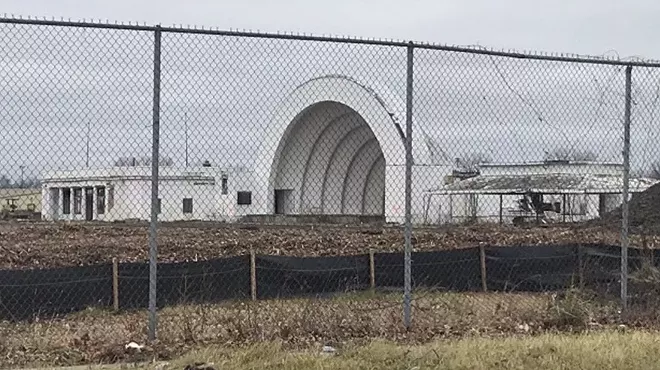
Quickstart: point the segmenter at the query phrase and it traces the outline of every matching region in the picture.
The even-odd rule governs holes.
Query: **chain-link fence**
[[[2,200],[0,306],[6,363],[14,365],[44,360],[66,363],[116,361],[125,357],[123,344],[159,339],[156,353],[170,356],[201,342],[237,344],[279,339],[293,344],[338,342],[363,338],[418,340],[482,333],[522,332],[620,322],[633,313],[650,320],[654,312],[660,280],[654,253],[660,224],[656,183],[660,178],[656,110],[660,93],[660,64],[634,60],[514,53],[423,44],[128,25],[1,19],[0,44],[4,56],[0,65],[0,189]],[[72,346],[79,355],[49,357],[43,353]]]

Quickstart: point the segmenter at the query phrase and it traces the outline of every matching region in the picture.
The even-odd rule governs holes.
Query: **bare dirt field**
[[[249,253],[251,249],[260,254],[295,256],[316,256],[367,254],[370,248],[377,252],[393,252],[402,250],[403,233],[401,228],[388,227],[290,226],[285,227],[193,223],[164,225],[158,230],[159,262],[175,262],[201,260]],[[89,265],[109,262],[115,257],[121,262],[142,262],[148,259],[148,230],[146,225],[83,223],[77,224],[18,222],[0,223],[0,268],[34,268]],[[413,237],[414,251],[427,251],[473,247],[480,245],[504,246],[550,244],[601,243],[615,245],[619,243],[620,234],[618,229],[601,225],[582,226],[570,225],[555,225],[547,227],[527,228],[492,225],[478,225],[415,229]],[[631,245],[655,248],[660,242],[660,235],[642,237],[633,236]]]

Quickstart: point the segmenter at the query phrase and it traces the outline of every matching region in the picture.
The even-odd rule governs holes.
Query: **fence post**
[[[628,259],[629,237],[629,201],[628,203],[629,187],[630,157],[630,137],[631,115],[631,103],[632,65],[627,65],[625,73],[625,103],[624,126],[623,163],[623,188],[622,213],[621,246],[621,302],[623,311],[627,309],[628,297]]]
[[[481,276],[482,284],[482,288],[484,292],[488,292],[487,285],[487,275],[486,264],[485,247],[482,245],[479,246],[480,256]]]
[[[585,268],[584,254],[583,247],[580,243],[577,248],[578,256],[578,280],[579,288],[582,290],[584,287],[584,266]]]
[[[250,261],[251,283],[251,297],[253,301],[257,301],[257,288],[256,267],[256,254],[252,248],[250,251]]]
[[[152,159],[151,198],[151,213],[149,231],[149,308],[148,337],[150,341],[154,341],[156,338],[157,318],[156,313],[157,267],[157,234],[159,179],[159,145],[160,101],[161,65],[161,31],[160,26],[156,26],[154,33],[154,53],[153,76],[153,115],[152,138]]]
[[[375,283],[375,262],[374,253],[373,249],[369,249],[369,256],[370,276],[370,287],[372,291],[375,291],[376,284]]]
[[[113,258],[112,263],[112,273],[113,295],[113,307],[115,311],[119,311],[119,288],[118,267],[118,263],[117,258]]]
[[[407,73],[406,96],[406,135],[405,150],[406,154],[405,169],[405,217],[404,240],[404,323],[405,329],[410,329],[411,325],[411,266],[412,234],[412,218],[411,213],[412,191],[412,145],[413,87],[413,59],[414,45],[411,41],[407,47]]]

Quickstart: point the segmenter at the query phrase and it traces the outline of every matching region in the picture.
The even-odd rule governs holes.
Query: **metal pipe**
[[[149,231],[149,311],[148,336],[150,341],[154,341],[156,338],[157,318],[156,314],[157,266],[157,233],[158,211],[159,183],[159,163],[160,109],[161,60],[161,30],[157,25],[154,35],[154,42],[153,107],[152,146],[151,213]]]
[[[406,96],[406,131],[405,150],[406,154],[405,169],[405,217],[404,240],[404,325],[406,329],[411,329],[411,262],[412,240],[412,219],[411,212],[412,190],[412,166],[413,162],[412,151],[412,135],[413,129],[412,124],[413,110],[413,65],[414,43],[409,43],[407,47],[407,73]]]
[[[623,163],[623,187],[621,242],[621,302],[623,310],[627,309],[628,297],[628,259],[629,237],[629,206],[628,197],[629,193],[630,157],[630,138],[631,116],[631,102],[632,80],[632,66],[627,66],[625,73],[625,102],[624,125]]]
[[[348,37],[331,37],[307,35],[283,34],[256,32],[231,31],[212,29],[198,29],[174,27],[165,27],[146,25],[133,25],[68,21],[25,19],[0,18],[0,23],[11,24],[65,27],[72,27],[144,31],[153,31],[157,29],[163,32],[186,34],[216,35],[220,36],[269,39],[289,40],[368,45],[398,47],[406,47],[411,43],[403,41],[374,40]],[[577,63],[602,65],[650,67],[660,67],[660,61],[628,61],[604,59],[600,57],[588,56],[534,55],[530,53],[510,52],[480,49],[472,47],[439,45],[424,43],[415,43],[415,48],[427,50],[436,50],[521,59]]]

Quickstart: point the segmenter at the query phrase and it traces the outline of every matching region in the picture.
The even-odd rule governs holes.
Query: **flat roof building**
[[[425,221],[432,223],[451,223],[468,221],[510,223],[526,218],[544,218],[557,221],[581,221],[598,217],[617,208],[622,203],[623,181],[623,166],[615,163],[555,161],[544,162],[489,164],[482,165],[478,176],[455,182],[451,181],[426,195],[427,210],[425,214]],[[647,178],[631,178],[629,184],[629,194],[641,193],[659,181]]]

